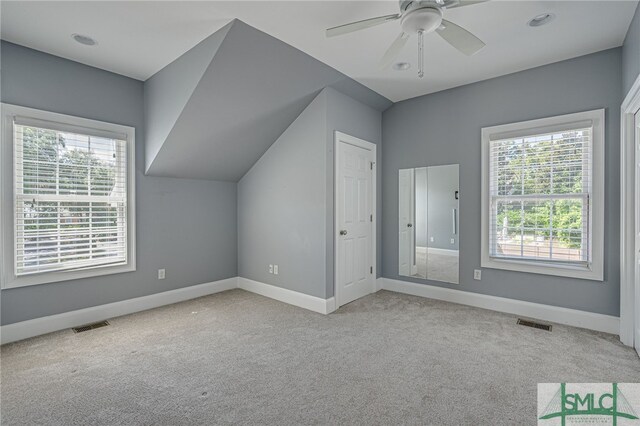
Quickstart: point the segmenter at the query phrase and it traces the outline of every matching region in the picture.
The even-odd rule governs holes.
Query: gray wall
[[[617,48],[400,102],[383,112],[384,159],[383,164],[383,276],[467,291],[589,311],[617,316],[619,311],[619,113],[622,96],[621,48]],[[480,204],[481,152],[480,133],[482,127],[590,110],[606,107],[606,146],[605,281],[599,282],[489,269],[484,269],[481,281],[473,281],[473,269],[480,267]],[[417,280],[398,276],[398,239],[397,232],[398,210],[398,169],[405,168],[460,163],[460,285],[455,285]]]
[[[238,250],[239,276],[318,297],[325,298],[325,182],[325,158],[324,131],[326,112],[326,96],[322,92],[307,107],[238,183]],[[279,264],[279,275],[273,275],[268,273],[268,264]]]
[[[145,144],[145,170],[147,170],[155,158],[210,64],[233,23],[229,23],[159,71],[144,82],[144,106],[146,139]]]
[[[1,325],[132,298],[197,284],[237,276],[236,202],[236,184],[215,182],[151,177],[143,176],[144,158],[143,91],[142,82],[5,42],[1,43],[2,80],[0,89],[2,102],[131,126],[136,128],[136,146],[137,272],[127,273],[5,290],[1,290]],[[166,268],[166,280],[157,280],[157,268]]]
[[[444,165],[440,166],[434,166],[427,168],[427,172],[428,198],[427,202],[428,210],[428,234],[429,238],[428,247],[441,249],[454,250],[459,250],[459,233],[455,236],[452,231],[453,226],[452,211],[454,208],[458,209],[458,202],[455,198],[454,192],[459,189],[459,167],[456,165]],[[454,245],[449,241],[454,238]]]
[[[239,276],[326,299],[333,296],[333,154],[333,131],[337,130],[379,144],[381,137],[381,113],[328,87],[322,91],[276,141],[241,180],[238,185],[238,246]],[[268,264],[279,264],[279,275],[268,274]]]
[[[622,80],[623,86],[623,97],[628,92],[640,73],[640,5],[638,5],[636,9],[635,14],[630,26],[623,45],[622,52],[623,76]]]
[[[158,176],[239,181],[324,87],[332,87],[359,101],[382,111],[391,105],[391,101],[307,54],[271,36],[236,19],[230,25],[225,35],[218,31],[161,72],[159,84],[145,86],[157,88],[157,98],[168,100],[164,108],[157,107],[148,111],[149,125],[172,123],[168,127],[169,132],[151,163],[147,162],[147,174]],[[170,98],[175,95],[178,105],[188,86],[193,91],[184,105],[176,109]],[[196,85],[188,85],[202,64],[206,64],[206,70]],[[177,119],[167,112],[179,113]]]

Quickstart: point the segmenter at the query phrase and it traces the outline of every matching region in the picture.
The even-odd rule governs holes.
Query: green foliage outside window
[[[541,197],[535,200],[499,201],[497,207],[496,225],[498,234],[512,238],[520,238],[521,232],[533,238],[541,238],[548,239],[553,233],[553,239],[568,248],[580,248],[582,244],[581,238],[583,223],[583,178],[584,156],[581,140],[588,135],[588,129],[555,135],[548,135],[532,138],[509,140],[498,142],[498,154],[497,196],[526,196],[556,194],[575,194],[575,197],[560,199],[545,199]]]
[[[91,252],[94,257],[99,257],[102,245],[117,242],[118,206],[113,203],[92,201],[84,202],[70,198],[68,202],[62,201],[29,201],[29,194],[76,196],[90,195],[95,196],[108,196],[116,185],[116,175],[115,158],[105,160],[104,155],[100,156],[82,140],[88,138],[78,135],[69,135],[50,130],[21,126],[22,136],[22,160],[24,205],[24,226],[25,240],[24,244],[25,264],[29,264],[28,258],[39,259],[38,263],[59,262],[59,258],[72,253],[74,261],[88,259]],[[61,233],[60,240],[53,236],[57,230]],[[101,151],[109,146],[102,144]]]

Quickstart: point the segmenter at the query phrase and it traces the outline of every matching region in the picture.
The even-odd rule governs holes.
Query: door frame
[[[635,229],[636,213],[640,208],[640,200],[635,200],[635,193],[636,185],[640,185],[640,175],[637,171],[635,155],[636,134],[635,125],[635,116],[640,110],[640,74],[626,96],[621,106],[621,113],[620,164],[621,168],[620,183],[621,187],[620,238],[620,341],[626,345],[633,346],[636,334],[640,332],[634,328],[635,316],[639,313],[640,307],[636,305],[635,283],[640,277],[636,277],[635,252]],[[638,342],[634,344],[638,346]]]
[[[372,213],[373,217],[372,224],[372,248],[371,246],[372,284],[371,293],[376,292],[377,262],[377,145],[339,131],[334,131],[334,170],[333,177],[334,183],[333,187],[334,199],[333,242],[334,254],[334,293],[336,310],[341,306],[340,292],[338,284],[338,240],[337,236],[338,228],[337,222],[339,207],[338,196],[338,178],[340,159],[341,159],[339,145],[341,142],[371,151],[374,160],[371,167],[371,187]]]

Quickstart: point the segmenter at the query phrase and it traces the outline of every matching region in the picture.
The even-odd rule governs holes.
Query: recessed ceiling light
[[[555,17],[556,16],[552,13],[544,13],[536,16],[528,22],[528,25],[532,27],[538,27],[547,24],[552,21]]]
[[[88,36],[75,33],[73,35],[72,33],[72,38],[77,42],[81,44],[89,46],[93,46],[97,44],[97,42],[92,38]]]
[[[407,62],[400,62],[393,64],[392,68],[395,70],[399,71],[403,71],[408,70],[411,66],[411,64]]]

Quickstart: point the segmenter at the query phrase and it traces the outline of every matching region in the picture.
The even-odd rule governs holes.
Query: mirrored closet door
[[[407,169],[399,169],[399,275],[458,284],[459,255],[459,166],[455,164]]]

